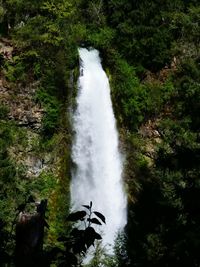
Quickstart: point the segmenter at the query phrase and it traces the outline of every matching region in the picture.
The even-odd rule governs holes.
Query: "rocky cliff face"
[[[42,171],[46,171],[50,169],[54,169],[53,162],[50,153],[45,153],[39,152],[38,154],[39,148],[40,133],[42,126],[42,120],[45,113],[44,109],[41,106],[35,99],[36,91],[38,87],[39,82],[33,82],[25,86],[19,83],[9,83],[6,79],[2,70],[0,73],[0,104],[8,108],[8,120],[12,121],[21,132],[18,134],[24,139],[23,142],[17,143],[10,150],[10,154],[14,161],[18,164],[23,165],[26,173],[27,177],[35,177],[39,176]],[[10,41],[6,39],[0,39],[0,56],[6,61],[12,61],[12,54],[14,49]]]
[[[31,84],[27,87],[23,87],[23,86],[19,84],[17,85],[13,88],[9,83],[5,81],[4,77],[1,77],[0,82],[0,99],[2,104],[8,106],[9,108],[9,112],[8,116],[10,120],[15,120],[18,125],[21,126],[27,127],[32,129],[35,131],[39,131],[41,128],[41,123],[44,112],[44,111],[40,105],[40,104],[35,102],[34,99],[35,94],[38,84],[39,83],[33,83]]]
[[[44,111],[39,104],[35,102],[34,97],[38,86],[38,82],[32,83],[25,86],[21,84],[9,84],[6,80],[4,76],[3,71],[1,71],[0,76],[0,102],[9,108],[9,114],[8,116],[10,120],[15,120],[19,126],[24,126],[30,128],[34,130],[40,130],[41,126],[41,123]],[[12,61],[12,55],[14,51],[14,48],[9,40],[2,38],[4,39],[0,39],[0,54],[2,59],[6,61]]]

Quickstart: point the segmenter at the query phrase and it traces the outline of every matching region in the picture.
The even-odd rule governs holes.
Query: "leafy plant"
[[[106,219],[105,219],[104,215],[97,211],[92,211],[92,200],[89,205],[82,205],[85,209],[68,214],[67,220],[73,222],[81,222],[82,225],[84,225],[84,229],[79,229],[79,227],[73,227],[69,236],[69,237],[62,236],[57,239],[64,243],[65,250],[60,250],[61,256],[59,256],[59,266],[63,266],[64,263],[68,262],[69,266],[74,265],[76,266],[80,264],[81,256],[85,256],[88,250],[91,246],[95,246],[95,241],[102,239],[101,235],[95,231],[93,225],[101,225],[106,223]]]

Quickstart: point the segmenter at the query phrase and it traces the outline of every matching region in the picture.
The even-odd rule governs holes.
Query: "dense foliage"
[[[72,104],[75,93],[73,79],[77,74],[77,46],[94,46],[100,50],[103,63],[111,82],[113,104],[126,153],[125,176],[128,187],[128,220],[125,237],[117,241],[116,246],[127,250],[126,258],[117,248],[115,265],[141,267],[152,266],[185,266],[198,267],[200,263],[199,249],[200,245],[200,182],[199,178],[200,146],[199,132],[200,128],[199,110],[200,106],[200,6],[198,0],[133,1],[123,0],[95,0],[91,1],[79,0],[40,0],[6,0],[0,2],[0,36],[11,39],[15,47],[12,61],[6,61],[1,58],[2,70],[8,82],[14,84],[25,84],[35,81],[40,81],[35,99],[46,109],[41,131],[41,149],[52,149],[58,130],[66,134],[60,140],[61,147],[67,147],[67,151],[61,149],[59,153],[64,155],[61,161],[60,182],[51,198],[58,217],[58,226],[54,226],[53,231],[65,233],[63,229],[69,203],[62,196],[68,192],[63,190],[63,183],[69,188],[70,164],[70,140],[71,135],[69,117],[65,112]],[[7,109],[1,105],[0,110],[0,170],[0,226],[1,236],[0,253],[2,253],[15,213],[16,205],[21,202],[29,190],[43,189],[43,182],[30,185],[23,173],[23,166],[16,166],[10,154],[10,148],[17,142],[25,142],[25,139],[19,140],[20,133],[16,125],[6,119]],[[47,187],[52,188],[56,185],[51,175],[43,176],[47,178]],[[10,253],[13,245],[6,243],[6,253]],[[112,266],[113,262],[108,261],[105,266]],[[98,260],[92,264],[101,266]],[[61,212],[62,205],[66,208]]]

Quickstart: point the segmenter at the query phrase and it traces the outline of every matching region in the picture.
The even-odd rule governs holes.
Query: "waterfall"
[[[122,178],[122,169],[123,171],[122,160],[118,146],[118,135],[114,116],[112,106],[109,83],[108,79],[101,65],[101,61],[97,50],[88,50],[84,48],[79,48],[80,64],[80,75],[78,85],[77,107],[73,116],[73,120],[75,135],[72,151],[72,159],[76,166],[74,173],[72,174],[71,195],[72,206],[73,210],[80,210],[82,204],[87,204],[92,200],[94,210],[101,212],[106,218],[106,224],[103,230],[103,243],[113,245],[117,232],[123,229],[126,223],[126,197],[123,189]]]

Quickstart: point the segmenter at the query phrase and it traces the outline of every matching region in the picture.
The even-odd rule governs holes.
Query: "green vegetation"
[[[199,112],[200,108],[200,72],[199,68],[200,58],[200,10],[199,1],[195,0],[136,1],[118,0],[109,1],[103,0],[86,1],[82,0],[41,0],[6,0],[0,2],[0,36],[10,39],[14,48],[12,60],[6,60],[2,54],[0,59],[2,75],[13,89],[19,85],[24,87],[37,81],[38,86],[34,101],[44,109],[42,125],[38,133],[40,137],[34,149],[40,155],[47,153],[56,158],[57,170],[56,174],[50,170],[44,171],[36,178],[27,179],[24,164],[18,164],[12,154],[12,148],[18,145],[26,148],[27,131],[8,119],[8,106],[0,105],[0,197],[0,229],[2,238],[0,246],[0,253],[12,253],[13,244],[6,241],[16,214],[15,210],[31,190],[37,197],[48,197],[50,205],[49,218],[50,229],[47,244],[52,247],[58,236],[67,232],[69,227],[66,219],[69,209],[70,158],[72,133],[70,128],[69,107],[73,103],[76,92],[72,75],[77,76],[78,57],[77,46],[93,46],[101,51],[103,65],[109,75],[111,85],[113,104],[126,155],[125,170],[125,178],[128,189],[128,223],[125,237],[116,241],[116,246],[126,249],[126,255],[116,250],[116,259],[103,258],[105,266],[157,267],[178,266],[187,266],[196,267],[200,265],[199,248],[200,200],[199,202],[200,182],[199,178],[200,142],[199,136],[200,124]],[[100,258],[103,253],[100,249],[91,265],[100,266]]]

